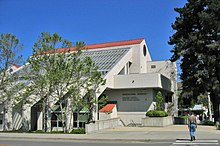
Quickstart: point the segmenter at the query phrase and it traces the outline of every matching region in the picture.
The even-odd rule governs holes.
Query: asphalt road
[[[43,140],[38,139],[34,140],[22,139],[0,139],[0,146],[147,146],[145,145],[154,146],[168,146],[172,144],[172,142],[135,142],[128,141],[130,142],[122,141],[87,141],[79,140],[81,141],[71,140],[47,140],[43,139]]]
[[[147,146],[145,145],[150,146],[197,146],[201,145],[206,146],[210,146],[219,145],[218,140],[204,140],[199,140],[192,142],[186,139],[178,139],[175,141],[132,141],[127,142],[125,141],[100,141],[76,140],[58,140],[38,139],[27,139],[19,138],[21,139],[13,138],[15,139],[9,138],[0,138],[0,146]]]
[[[220,130],[216,130],[216,128],[212,126],[198,126],[197,131],[196,141],[189,141],[189,134],[188,130],[187,125],[173,125],[165,127],[117,127],[117,128],[101,130],[93,133],[83,135],[79,134],[48,134],[26,133],[0,133],[0,146],[147,146],[206,146],[211,146],[220,145]]]

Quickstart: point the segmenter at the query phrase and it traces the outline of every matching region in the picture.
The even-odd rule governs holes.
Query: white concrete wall
[[[130,124],[141,124],[141,119],[146,117],[146,112],[118,112],[118,118],[120,118],[126,126]]]
[[[122,89],[139,88],[159,88],[167,90],[171,90],[171,83],[169,79],[158,73],[143,73],[141,74],[134,74],[122,75],[118,75],[114,76],[114,85],[113,89]]]
[[[173,118],[170,116],[166,117],[147,117],[142,119],[142,126],[151,127],[161,127],[168,126],[173,124]]]
[[[103,129],[114,128],[120,126],[119,118],[115,118],[111,119],[103,120],[95,121],[95,123],[92,123],[86,124],[86,128],[84,129],[86,129],[86,133],[89,133],[97,131]]]
[[[122,89],[118,90],[107,90],[103,93],[106,94],[108,97],[110,102],[111,101],[117,101],[117,111],[120,112],[146,112],[147,110],[150,106],[153,101],[153,90],[151,89]]]
[[[156,93],[160,90],[151,88],[147,89],[136,89],[132,88],[134,89],[110,89],[105,91],[104,94],[105,94],[109,97],[109,101],[112,102],[116,101],[117,103],[117,112],[118,110],[117,117],[119,118],[127,125],[133,122],[136,124],[141,124],[141,119],[145,117],[148,110],[154,110],[154,105]],[[161,90],[164,97],[167,93],[169,92],[165,90]],[[164,104],[165,110],[166,111],[167,110],[168,104],[166,103]],[[165,97],[164,100],[165,102]]]
[[[152,106],[153,98],[153,89],[119,89],[115,90],[107,90],[103,93],[105,94],[109,97],[109,101],[116,101],[117,103],[117,117],[121,119],[125,125],[126,125],[130,124],[134,122],[136,124],[141,124],[141,119],[145,117],[147,110]]]
[[[38,116],[37,123],[37,130],[43,130],[43,112],[37,112],[37,118]]]
[[[115,107],[113,109],[111,115],[110,113],[111,118],[117,118],[117,105],[115,105]]]
[[[172,62],[168,60],[166,61],[148,61],[147,64],[147,69],[149,73],[160,73],[169,79],[170,79],[170,91],[174,92],[173,93],[173,102],[174,104],[173,109],[173,113],[176,117],[178,114],[178,104],[177,87],[177,70],[176,63],[174,62]],[[153,65],[156,67],[154,68],[150,67]]]
[[[148,61],[147,64],[147,72],[150,73],[159,73],[170,79],[175,78],[176,76],[177,71],[176,68],[176,63],[174,62],[172,62],[168,60],[166,61]],[[156,68],[151,68],[152,65],[156,66],[154,67]]]
[[[140,73],[146,73],[147,71],[147,66],[146,62],[149,61],[151,61],[151,57],[146,43],[144,39],[140,44],[138,44],[131,46],[132,50],[132,63],[130,67],[130,72],[131,74],[135,73],[133,74]],[[144,45],[146,49],[146,55],[144,55],[144,50],[143,52]]]
[[[13,129],[16,130],[20,129],[22,125],[22,118],[20,114],[21,113],[16,112],[13,116]]]
[[[111,119],[111,115],[110,114],[112,113],[100,112],[99,115],[99,120],[104,120]]]

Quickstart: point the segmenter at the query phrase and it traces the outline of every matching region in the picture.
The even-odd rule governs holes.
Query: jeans
[[[189,130],[190,134],[190,136],[191,138],[196,136],[196,124],[190,124]]]

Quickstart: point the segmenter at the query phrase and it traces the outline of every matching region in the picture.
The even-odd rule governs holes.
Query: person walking
[[[190,134],[191,141],[195,140],[196,138],[196,130],[197,126],[196,115],[195,117],[194,112],[192,112],[190,117],[188,119],[188,126]]]

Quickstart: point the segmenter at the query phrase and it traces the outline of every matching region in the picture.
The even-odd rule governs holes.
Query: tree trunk
[[[22,109],[21,115],[22,117],[22,131],[26,131],[30,130],[29,127],[29,123],[26,117],[27,112],[26,114],[26,108],[23,104]],[[29,115],[30,117],[30,114]]]
[[[4,124],[3,128],[5,131],[9,131],[13,129],[12,122],[13,121],[12,118],[12,103],[11,99],[9,99],[5,101],[4,104],[4,115],[3,126]]]
[[[65,132],[70,133],[70,132],[72,128],[72,119],[71,121],[72,117],[72,113],[73,115],[72,110],[72,104],[71,99],[67,99],[66,109],[66,113],[65,111],[66,116],[64,117],[66,117]]]
[[[49,107],[49,101],[48,97],[44,97],[44,101],[43,105],[44,111],[43,109],[44,113],[44,121],[43,119],[44,123],[44,132],[51,132],[51,111]]]
[[[65,119],[66,115],[63,111],[63,109],[62,102],[59,102],[59,104],[61,112],[61,116],[62,128],[63,132],[66,133],[66,129],[65,122],[66,120]],[[58,116],[59,116],[57,113],[57,120],[60,120]]]
[[[79,114],[80,116],[79,112],[79,108],[77,106],[77,128],[79,128]]]
[[[220,100],[218,96],[218,94],[212,93],[211,96],[213,100],[212,102],[213,104],[214,117],[214,121],[215,123],[220,121],[220,107],[219,103],[220,105]]]
[[[220,105],[219,100],[217,100],[213,103],[214,115],[214,122],[217,123],[215,122],[220,122],[220,115],[219,117],[220,113],[220,108],[219,110],[220,106],[219,103]]]

